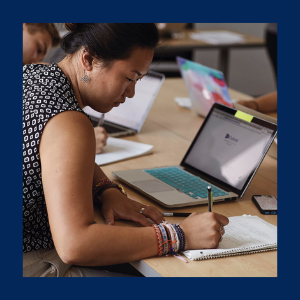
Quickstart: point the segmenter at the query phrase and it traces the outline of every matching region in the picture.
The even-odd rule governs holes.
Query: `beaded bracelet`
[[[164,250],[163,254],[165,255],[168,254],[168,240],[169,242],[168,238],[167,233],[163,224],[158,224],[158,226],[161,232],[161,234],[163,238],[163,242]]]
[[[169,234],[170,238],[171,236],[169,248],[169,252],[175,252],[175,250],[174,243],[176,242],[174,234],[174,229],[171,229],[173,228],[169,225],[171,224],[164,223],[164,225]]]
[[[93,198],[101,188],[107,184],[113,183],[112,181],[107,178],[105,179],[104,179],[98,182],[95,186],[93,190]]]
[[[180,243],[180,246],[178,251],[184,251],[185,247],[185,237],[184,233],[182,229],[179,225],[180,224],[174,224],[174,227],[178,234],[179,239]]]
[[[158,256],[162,256],[163,254],[163,247],[162,236],[159,228],[158,225],[154,224],[152,224],[153,229],[154,228],[156,235],[158,246]]]
[[[176,255],[176,253],[180,251],[184,251],[185,247],[185,236],[183,231],[179,225],[180,224],[170,224],[166,222],[164,222],[157,225],[156,224],[152,224],[153,229],[154,228],[156,236],[158,247],[158,256],[166,255],[169,253],[173,253],[171,254]],[[187,262],[186,260],[183,261]]]
[[[121,184],[118,184],[108,179],[103,179],[105,180],[102,180],[95,186],[93,194],[93,198],[94,202],[99,203],[101,203],[101,201],[100,197],[104,191],[110,188],[117,188],[123,195],[127,196],[127,194],[125,190]],[[98,202],[96,201],[97,199],[98,201]]]
[[[179,240],[177,232],[174,227],[174,224],[169,224],[171,227],[173,231],[175,243],[174,244],[174,252],[178,252],[179,250],[180,245],[178,244],[180,243]]]
[[[165,225],[167,223],[166,221],[162,221],[164,222],[162,223],[165,229],[167,235],[168,245],[168,253],[171,252],[171,247],[172,243],[171,236],[168,230]]]

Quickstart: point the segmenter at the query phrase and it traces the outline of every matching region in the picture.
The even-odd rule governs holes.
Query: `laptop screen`
[[[253,117],[251,122],[235,117],[236,110],[228,108],[222,109],[214,108],[206,119],[193,142],[184,159],[183,163],[231,187],[240,191],[247,187],[251,179],[266,153],[277,131],[277,126],[266,121]]]

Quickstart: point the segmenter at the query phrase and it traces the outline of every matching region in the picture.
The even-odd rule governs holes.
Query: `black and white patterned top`
[[[48,65],[38,64],[31,64],[23,67],[23,253],[41,249],[52,249],[54,246],[50,230],[45,200],[42,183],[41,165],[39,153],[39,144],[43,130],[49,119],[58,114],[65,111],[78,111],[87,115],[79,106],[70,83],[59,67],[55,64]]]

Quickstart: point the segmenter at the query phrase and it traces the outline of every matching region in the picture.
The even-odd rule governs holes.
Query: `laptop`
[[[222,72],[200,64],[186,59],[178,56],[176,58],[180,71],[182,77],[186,86],[192,105],[192,109],[199,115],[205,117],[214,103],[220,103],[228,106],[233,107],[232,101],[229,95],[228,89]]]
[[[150,110],[162,85],[166,75],[157,72],[149,71],[148,72],[141,81],[137,82],[135,89],[135,96],[132,98],[127,98],[125,102],[118,107],[113,108],[112,110],[105,114],[104,121],[102,124],[109,136],[116,137],[131,135],[137,134],[141,129]],[[98,126],[98,125],[103,113],[99,113],[88,106],[84,108],[85,112],[90,115],[94,127]]]
[[[146,169],[137,169],[112,172],[113,176],[149,197],[153,200],[166,207],[183,207],[208,203],[207,192],[207,187],[212,186],[213,198],[214,202],[234,200],[243,196],[251,181],[258,169],[277,133],[277,125],[266,120],[251,115],[231,107],[216,103],[212,107],[182,160],[179,166],[161,167]]]

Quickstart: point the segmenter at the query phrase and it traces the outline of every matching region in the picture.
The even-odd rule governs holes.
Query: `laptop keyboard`
[[[208,183],[204,181],[198,177],[188,173],[181,169],[177,167],[168,167],[162,168],[144,170],[149,174],[178,190],[195,199],[198,199],[198,197],[207,198],[207,189]],[[212,192],[214,197],[219,196],[227,195],[229,194],[213,185],[209,184],[211,187]]]

